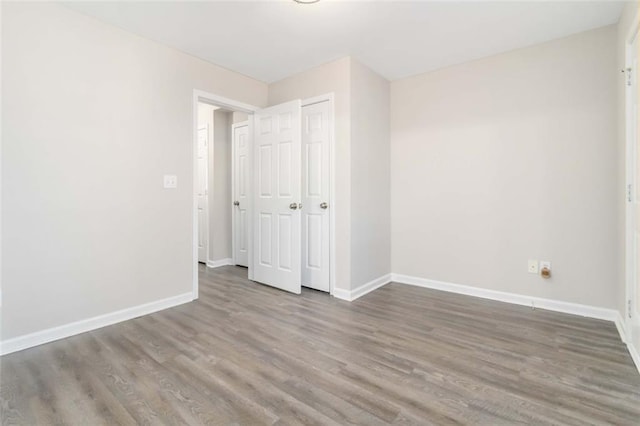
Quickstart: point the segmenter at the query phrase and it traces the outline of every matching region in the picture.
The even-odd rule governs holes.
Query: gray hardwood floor
[[[358,424],[362,425],[405,424],[561,424],[582,425],[597,424],[640,425],[640,377],[612,323],[397,284],[388,285],[350,304],[307,289],[299,297],[247,281],[244,268],[224,267],[213,270],[201,269],[199,301],[3,357],[0,368],[1,424],[47,425],[182,424],[248,425],[271,424]]]

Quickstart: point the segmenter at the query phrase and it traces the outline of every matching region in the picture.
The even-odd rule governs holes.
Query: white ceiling
[[[354,1],[322,0],[316,4],[302,5],[290,0],[272,1],[264,0],[255,2],[241,1],[191,2],[77,2],[65,3],[68,7],[140,35],[265,82],[272,82],[335,59],[350,55],[387,78],[393,80],[546,41],[617,22],[624,4],[616,1],[562,2],[500,2]]]

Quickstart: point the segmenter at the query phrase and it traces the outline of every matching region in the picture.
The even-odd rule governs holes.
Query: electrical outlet
[[[539,261],[530,259],[529,261],[528,259],[528,272],[532,274],[537,274],[539,270],[538,267],[538,262]]]
[[[172,189],[177,188],[177,176],[175,175],[164,175],[164,188],[167,189]]]

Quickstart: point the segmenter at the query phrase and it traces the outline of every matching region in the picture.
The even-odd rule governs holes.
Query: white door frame
[[[198,247],[197,238],[198,234],[197,213],[197,152],[198,102],[203,102],[235,111],[250,114],[248,119],[251,130],[253,126],[253,113],[261,108],[201,90],[194,89],[192,105],[192,165],[193,169],[192,242],[192,286],[193,300],[197,299],[199,294],[198,281]],[[336,191],[335,166],[335,131],[334,92],[302,100],[302,107],[325,101],[329,101],[329,109],[330,125],[329,129],[330,161],[330,194],[329,198],[330,230],[330,295],[334,294],[336,279],[336,257],[335,240],[336,206],[335,195]],[[249,247],[252,247],[252,220],[248,225],[249,241]],[[251,197],[249,197],[248,215],[252,214],[252,206]],[[253,250],[249,250],[249,266],[253,261]],[[253,157],[249,154],[249,169],[251,174]],[[249,143],[251,152],[253,142],[250,131]],[[249,267],[249,279],[252,279],[252,269]],[[253,181],[251,176],[249,182]]]
[[[198,103],[201,102],[239,112],[244,112],[249,114],[249,125],[252,126],[253,118],[253,113],[261,108],[240,102],[205,91],[193,89],[192,114],[192,162],[193,174],[192,178],[193,182],[192,227],[192,300],[197,299],[199,294],[198,279],[198,215],[197,194],[198,172],[197,166],[198,128]],[[249,253],[249,260],[251,263],[251,250]],[[251,156],[249,156],[249,163],[251,166]],[[249,144],[252,145],[251,138]],[[252,208],[250,204],[249,210]]]
[[[638,251],[636,244],[636,228],[637,214],[635,205],[638,192],[636,178],[638,169],[637,158],[637,139],[640,135],[635,135],[638,118],[633,116],[632,109],[632,90],[638,90],[637,85],[627,86],[627,78],[632,78],[637,82],[638,69],[633,69],[629,77],[627,69],[631,67],[632,45],[636,36],[640,37],[640,15],[637,14],[627,35],[625,42],[625,94],[626,174],[626,254],[625,271],[626,284],[624,312],[622,312],[627,342],[631,342],[634,325],[640,326],[640,319],[637,307],[639,294],[636,290],[637,283]]]

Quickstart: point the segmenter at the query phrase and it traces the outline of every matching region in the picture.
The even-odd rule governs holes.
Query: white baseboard
[[[498,291],[463,285],[398,274],[392,274],[392,282],[394,282],[450,292],[510,303],[565,313],[573,314],[591,318],[613,321],[614,322],[618,319],[619,315],[617,310],[604,308],[561,301]]]
[[[623,342],[628,343],[627,340],[627,333],[624,320],[621,314],[618,312],[615,320],[615,324],[618,332]]]
[[[189,292],[180,295],[144,304],[68,324],[9,339],[5,341],[0,342],[0,355],[4,355],[72,336],[104,327],[169,308],[192,301],[194,296]]]
[[[627,339],[628,331],[632,332],[640,327],[640,323],[633,323],[629,320],[630,324],[626,324],[622,316],[619,315],[616,321],[616,326],[621,337],[623,342],[627,343],[626,344],[632,359],[640,374],[640,351],[635,347],[633,339]],[[628,325],[632,330],[626,330]]]
[[[231,258],[224,258],[226,259],[222,259],[213,261],[211,260],[207,261],[206,266],[210,268],[217,268],[223,266],[234,265],[233,259]]]
[[[337,298],[349,301],[353,301],[360,297],[364,296],[365,294],[369,293],[386,284],[391,282],[391,274],[386,274],[362,285],[351,291],[342,289],[334,289],[333,296]]]
[[[334,288],[332,294],[333,297],[344,300],[349,301],[351,301],[351,291],[346,289]]]
[[[640,374],[640,354],[633,344],[629,342],[627,342],[627,347],[634,363]]]

